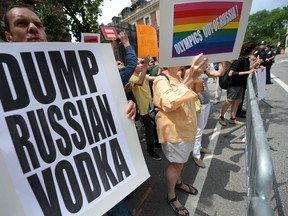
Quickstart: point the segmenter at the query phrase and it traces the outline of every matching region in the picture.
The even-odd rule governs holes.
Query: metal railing
[[[273,169],[271,157],[269,147],[264,128],[258,104],[258,100],[255,93],[254,86],[252,80],[253,76],[251,74],[248,79],[247,86],[247,101],[246,132],[246,166],[247,178],[248,216],[273,216],[273,211],[270,204],[270,200],[272,192],[273,180]]]

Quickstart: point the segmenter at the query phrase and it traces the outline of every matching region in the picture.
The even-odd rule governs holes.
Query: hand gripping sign
[[[191,64],[191,58],[201,53],[207,56],[211,62],[217,61],[230,60],[238,58],[243,41],[249,16],[252,0],[237,0],[233,1],[229,0],[212,1],[206,0],[160,0],[160,17],[159,66],[181,66]]]

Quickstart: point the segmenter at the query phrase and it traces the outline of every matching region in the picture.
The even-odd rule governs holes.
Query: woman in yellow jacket
[[[168,201],[174,211],[178,215],[189,215],[188,211],[178,200],[175,192],[175,188],[183,190],[188,193],[194,195],[198,193],[197,189],[190,184],[181,183],[181,172],[185,163],[188,159],[192,149],[197,127],[197,120],[195,106],[195,99],[197,98],[197,94],[190,89],[194,81],[200,74],[204,72],[207,66],[208,59],[203,56],[203,54],[200,54],[194,58],[187,76],[183,80],[177,75],[178,67],[164,68],[163,72],[164,76],[158,76],[154,81],[153,87],[154,97],[154,104],[158,112],[155,119],[156,121],[158,137],[162,147],[163,152],[169,163],[166,170],[166,175],[168,191]]]

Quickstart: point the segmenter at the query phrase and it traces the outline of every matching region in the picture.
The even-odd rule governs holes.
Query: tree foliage
[[[49,41],[70,41],[71,37],[70,32],[78,42],[81,40],[81,32],[90,33],[95,33],[99,32],[98,17],[101,13],[100,7],[103,3],[104,0],[17,0],[12,3],[24,3],[32,5],[38,13],[40,18],[45,26],[45,30],[48,36]],[[1,34],[2,39],[4,35],[2,27],[0,34]],[[1,8],[2,4],[3,0],[0,0]]]
[[[281,45],[284,46],[285,44],[285,37],[287,28],[288,20],[288,6],[286,6],[286,7],[274,9],[275,10],[269,11],[265,10],[259,11],[257,13],[250,15],[248,24],[245,36],[245,41],[252,40],[256,41],[260,41],[264,40],[265,41],[269,44],[274,46],[278,45],[278,41],[280,38]]]
[[[99,30],[98,20],[98,16],[101,15],[101,11],[100,7],[102,4],[104,0],[51,0],[47,0],[50,2],[54,4],[54,5],[58,5],[62,7],[65,15],[66,14],[69,18],[70,22],[70,29],[73,35],[76,39],[78,41],[82,40],[81,39],[81,33],[97,33]]]

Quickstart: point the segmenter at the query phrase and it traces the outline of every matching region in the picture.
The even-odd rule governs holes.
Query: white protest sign
[[[254,73],[256,78],[257,88],[257,97],[259,101],[265,98],[266,94],[266,89],[265,91],[266,83],[266,69],[265,67],[261,67],[259,68],[258,68],[256,73]]]
[[[1,175],[0,196],[0,203],[1,215],[26,215],[30,216],[51,215],[102,215],[136,188],[148,178],[149,174],[145,163],[134,123],[126,117],[125,110],[127,102],[110,44],[56,43],[24,43],[6,44],[2,43],[0,47],[0,95],[1,99],[0,112],[0,169]]]
[[[160,21],[159,58],[159,65],[162,67],[181,66],[190,65],[193,57],[201,53],[208,57],[210,62],[216,62],[237,59],[239,56],[245,33],[250,11],[252,0],[222,0],[218,1],[208,0],[160,0]]]

